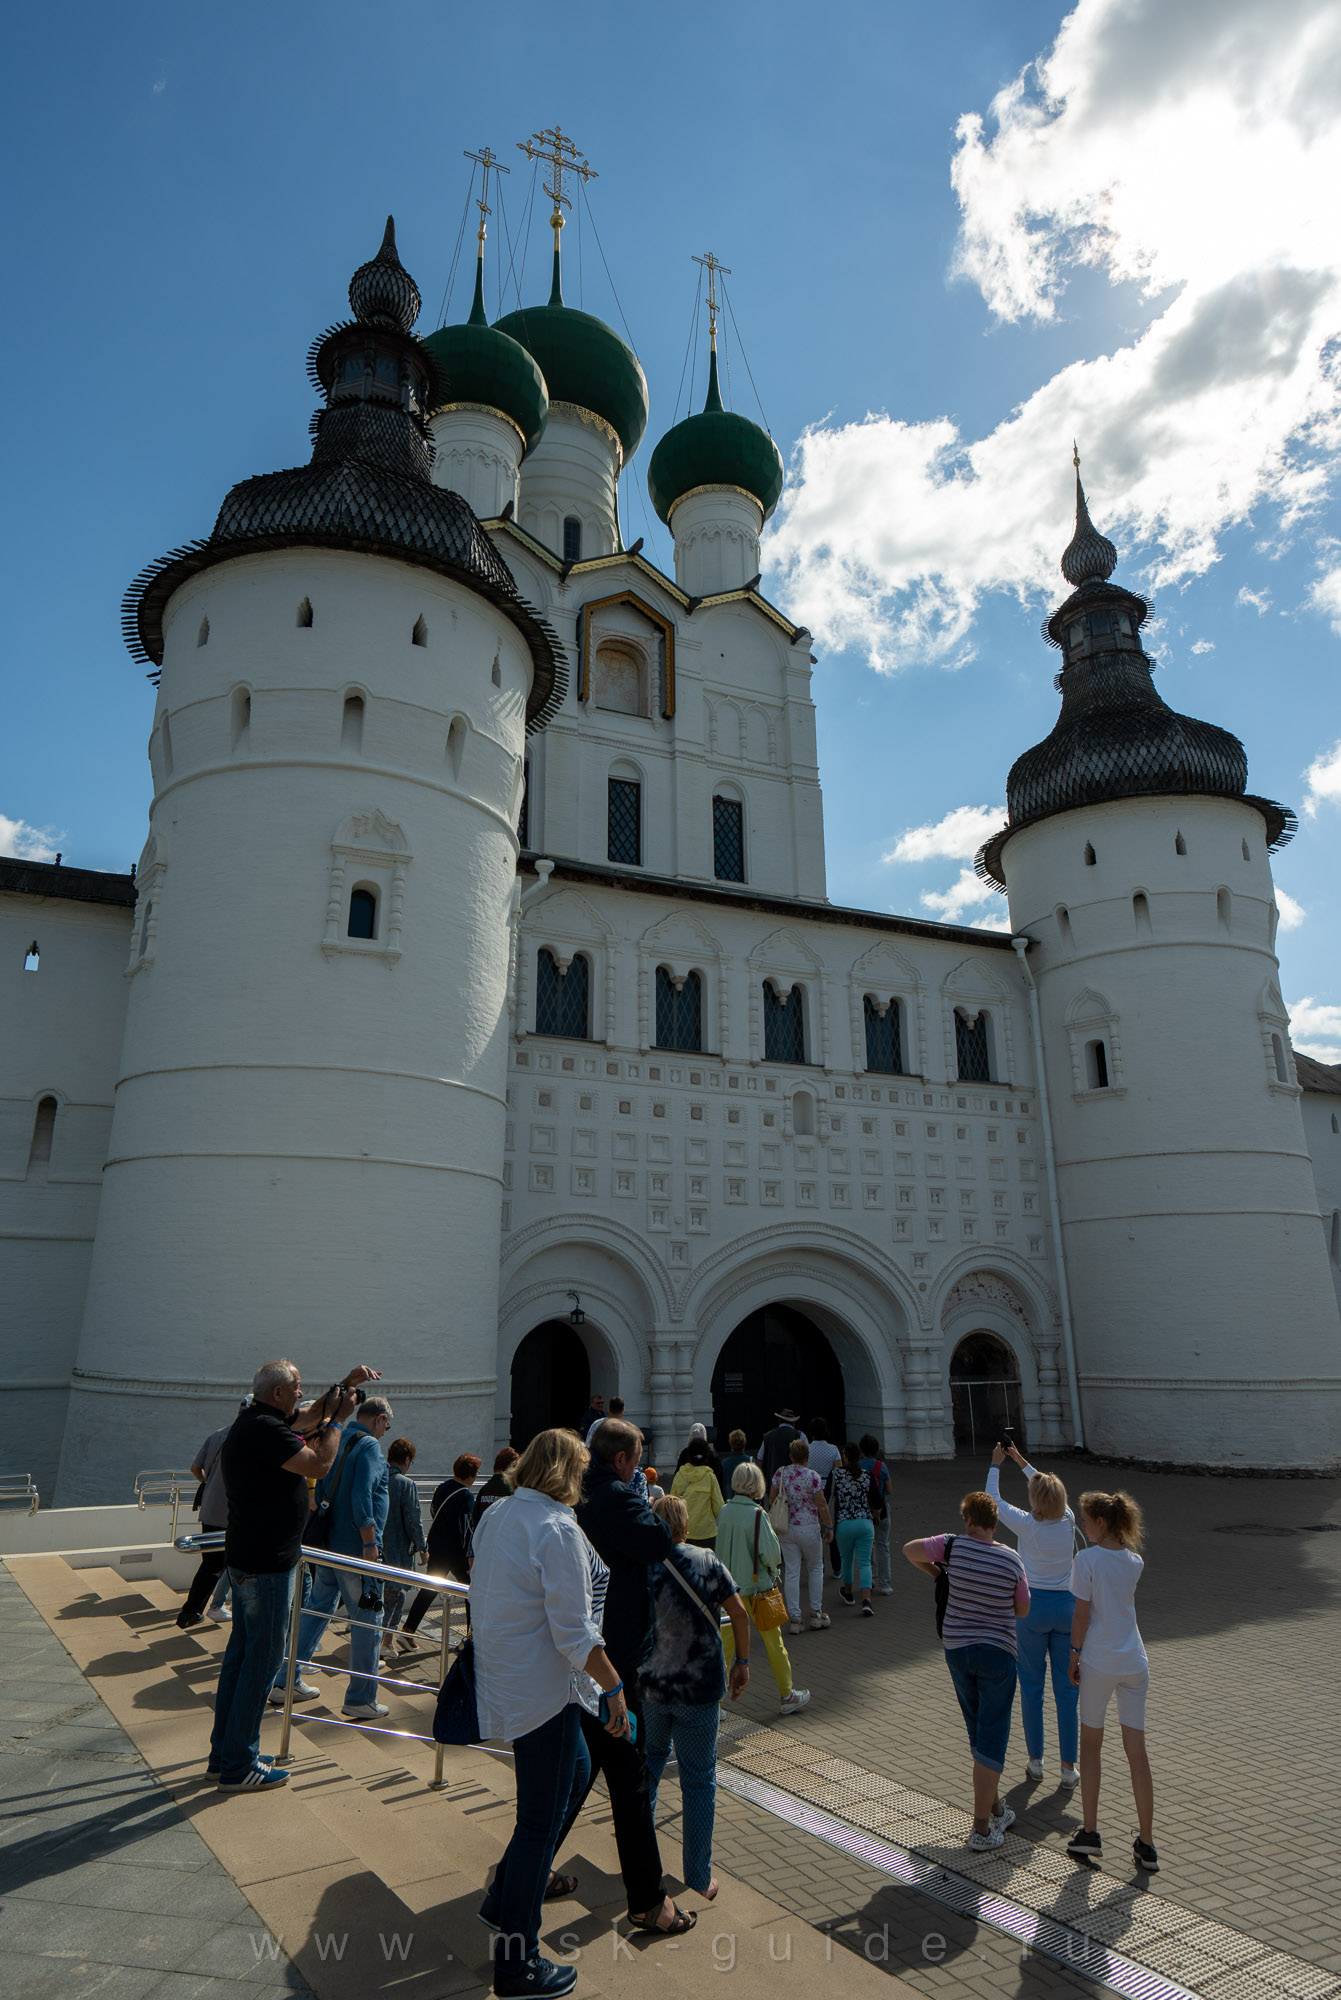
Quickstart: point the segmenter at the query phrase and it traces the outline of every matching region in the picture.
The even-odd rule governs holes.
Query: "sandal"
[[[542,1901],[556,1900],[573,1896],[578,1888],[579,1879],[575,1875],[561,1874],[552,1870],[542,1897]]]
[[[660,1907],[654,1914],[648,1913],[641,1917],[630,1915],[629,1922],[635,1930],[655,1933],[665,1936],[680,1936],[692,1929],[697,1923],[697,1913],[683,1910],[672,1901],[671,1906],[673,1914],[671,1922],[664,1925],[656,1920],[661,1914]]]

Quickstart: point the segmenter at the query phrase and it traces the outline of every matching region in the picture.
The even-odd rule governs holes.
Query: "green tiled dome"
[[[769,433],[751,421],[724,408],[720,394],[715,350],[711,358],[708,393],[704,410],[675,426],[658,443],[648,467],[648,491],[658,516],[667,525],[676,502],[699,486],[730,486],[742,489],[756,497],[766,520],[776,506],[785,479],[781,456]]]
[[[441,328],[423,339],[447,387],[446,403],[472,403],[498,410],[518,427],[525,441],[525,454],[538,443],[548,418],[549,400],[545,378],[531,353],[499,326],[489,327],[483,301],[483,261],[477,263],[474,303],[466,323]]]
[[[646,380],[636,356],[612,328],[593,316],[566,306],[562,300],[559,255],[555,252],[553,289],[547,306],[522,308],[500,319],[493,328],[521,344],[541,367],[551,401],[574,404],[604,419],[619,436],[626,462],[633,455],[646,429],[649,405]]]

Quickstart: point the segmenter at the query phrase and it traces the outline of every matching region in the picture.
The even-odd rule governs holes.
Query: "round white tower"
[[[1155,691],[1139,634],[1148,606],[1109,581],[1117,551],[1092,528],[1077,474],[1077,530],[1061,566],[1074,591],[1046,628],[1063,652],[1061,717],[1050,737],[1018,760],[1007,779],[1009,823],[979,855],[980,872],[1008,889],[1012,927],[1030,942],[1026,967],[1036,981],[1056,1164],[1062,1247],[1072,1299],[1085,1443],[1097,1451],[1190,1464],[1317,1467],[1336,1461],[1341,1430],[1341,1333],[1304,1134],[1274,951],[1276,916],[1269,855],[1295,828],[1285,808],[1246,794],[1247,756],[1230,733],[1172,712]]]
[[[310,466],[245,482],[228,495],[211,539],[163,559],[129,593],[126,618],[134,649],[163,668],[150,749],[155,789],[131,954],[128,1027],[59,1481],[63,1504],[123,1497],[137,1467],[187,1463],[208,1421],[224,1421],[261,1360],[291,1354],[317,1389],[359,1359],[381,1368],[401,1422],[433,1465],[492,1436],[506,1054],[504,1004],[524,734],[562,693],[563,674],[548,635],[460,499],[431,485],[423,411],[439,385],[431,358],[410,332],[420,304],[388,227],[381,253],[350,285],[355,320],[328,333],[311,358],[326,397]]]

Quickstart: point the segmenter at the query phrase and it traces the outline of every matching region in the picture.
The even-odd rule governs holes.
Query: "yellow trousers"
[[[782,1636],[782,1628],[778,1627],[761,1633],[750,1619],[758,1641],[762,1643],[781,1699],[785,1699],[792,1691],[793,1683],[790,1661]],[[724,1625],[722,1631],[726,1665],[728,1673],[735,1657],[734,1635],[730,1625]]]

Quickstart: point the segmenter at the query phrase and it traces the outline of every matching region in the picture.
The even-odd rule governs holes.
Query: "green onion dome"
[[[514,424],[524,438],[524,456],[535,449],[548,419],[549,400],[545,379],[534,358],[519,341],[486,320],[483,292],[483,259],[477,260],[474,301],[466,323],[440,328],[422,341],[435,360],[447,394],[428,411],[430,416],[455,404],[473,404],[497,411]]]
[[[766,520],[777,504],[785,480],[782,459],[772,437],[756,423],[725,409],[720,395],[716,350],[711,355],[708,393],[703,411],[677,424],[658,442],[648,468],[648,492],[659,518],[668,525],[673,507],[692,490],[709,486],[727,486],[745,490],[758,501]]]
[[[614,330],[596,317],[566,306],[562,300],[559,251],[555,250],[552,295],[544,307],[520,308],[496,322],[494,329],[521,344],[540,366],[552,403],[570,403],[597,415],[617,433],[626,461],[632,457],[646,430],[649,406],[646,378],[635,354]]]

